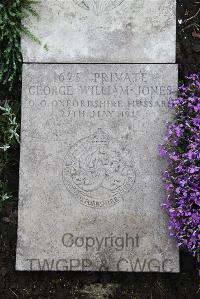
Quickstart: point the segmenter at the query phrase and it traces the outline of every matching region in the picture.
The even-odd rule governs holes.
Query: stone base
[[[29,65],[24,64],[23,71],[22,122],[21,142],[19,219],[16,270],[48,271],[119,271],[142,272],[179,272],[179,255],[176,243],[169,237],[168,220],[161,206],[165,197],[161,177],[161,173],[165,166],[157,151],[158,144],[162,142],[165,130],[165,124],[171,117],[168,107],[168,99],[174,95],[173,91],[177,89],[177,65],[153,65],[137,64],[117,65],[67,64]]]

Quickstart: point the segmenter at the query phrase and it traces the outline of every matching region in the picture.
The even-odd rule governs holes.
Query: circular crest
[[[65,163],[63,169],[63,180],[66,187],[81,203],[87,206],[97,208],[105,208],[114,205],[122,200],[124,194],[130,190],[133,186],[135,181],[135,172],[132,159],[131,160],[129,151],[115,139],[101,129],[98,129],[95,133],[87,137],[81,139],[73,145],[71,146],[65,159]]]

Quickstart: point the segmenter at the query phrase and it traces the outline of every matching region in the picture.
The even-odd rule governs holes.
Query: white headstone
[[[158,154],[157,147],[162,140],[165,129],[165,122],[171,118],[168,109],[168,100],[177,86],[177,65],[133,65],[51,64],[24,65],[23,76],[21,153],[20,169],[19,219],[16,270],[102,271],[171,272],[179,272],[179,256],[175,241],[170,238],[167,225],[168,221],[166,214],[161,207],[165,197],[161,176],[164,165]],[[93,6],[94,13],[104,10],[104,6]],[[87,7],[79,7],[84,11]]]
[[[43,46],[32,43],[26,37],[22,41],[22,45],[24,62],[77,63],[81,62],[88,63],[175,63],[176,21],[176,0],[67,0],[42,0],[38,10],[40,14],[40,21],[32,17],[26,24],[35,35],[40,38]],[[46,49],[45,44],[48,48],[48,52]]]

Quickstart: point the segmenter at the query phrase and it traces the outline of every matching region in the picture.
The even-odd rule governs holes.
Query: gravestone
[[[18,236],[16,270],[91,271],[179,272],[179,256],[175,241],[169,238],[166,215],[161,206],[164,196],[161,173],[164,168],[163,160],[159,158],[157,148],[164,135],[165,122],[171,117],[168,107],[168,101],[177,87],[177,66],[172,64],[29,64],[24,64],[23,72],[22,116],[19,209]],[[108,6],[95,6],[93,10],[94,16],[109,7],[113,9],[123,1],[107,1]],[[90,8],[89,3],[85,6],[86,1],[74,1],[81,13]]]
[[[176,21],[176,0],[55,0],[42,0],[39,7],[40,19],[37,23],[36,18],[30,18],[26,24],[37,37],[39,37],[44,47],[30,42],[30,40],[25,38],[22,41],[22,45],[24,62],[77,63],[165,63],[175,63]]]

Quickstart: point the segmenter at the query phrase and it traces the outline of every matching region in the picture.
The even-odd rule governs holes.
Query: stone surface
[[[171,118],[167,103],[177,86],[177,65],[160,65],[117,65],[107,64],[99,65],[85,64],[25,65],[23,71],[22,124],[20,169],[19,218],[16,270],[126,271],[138,271],[179,272],[179,255],[175,242],[169,237],[168,220],[161,206],[165,196],[163,192],[161,173],[164,168],[163,159],[159,158],[157,148],[164,135],[165,122]]]
[[[86,63],[119,63],[175,63],[176,16],[176,0],[103,0],[99,1],[93,0],[43,0],[38,9],[40,14],[40,19],[38,22],[35,18],[28,20],[27,25],[30,29],[42,41],[42,46],[32,43],[26,38],[22,40],[22,45],[24,62],[43,62],[76,63],[81,62]],[[45,50],[47,45],[48,50]]]

